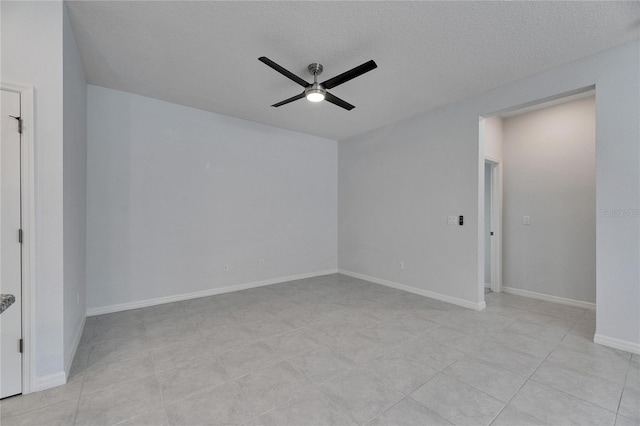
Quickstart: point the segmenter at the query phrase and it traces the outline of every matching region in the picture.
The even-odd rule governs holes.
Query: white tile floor
[[[536,425],[592,424],[597,425],[640,425],[640,357],[592,343],[596,315],[590,311],[499,293],[487,294],[487,310],[476,312],[341,275],[331,275],[183,302],[88,318],[69,384],[45,391],[0,401],[1,425],[205,425],[209,424],[284,425]]]

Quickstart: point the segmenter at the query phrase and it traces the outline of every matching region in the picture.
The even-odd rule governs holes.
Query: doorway
[[[22,378],[23,370],[22,361],[22,247],[21,198],[21,136],[22,128],[21,105],[21,94],[12,91],[0,90],[0,98],[2,115],[0,119],[1,132],[0,147],[0,293],[13,302],[0,316],[0,399],[22,393]]]
[[[480,117],[479,210],[479,291],[481,300],[486,287],[498,292],[503,292],[595,310],[595,169],[594,165],[595,125],[595,91],[590,87],[578,91],[497,112],[488,117]],[[501,252],[504,244],[504,260]]]

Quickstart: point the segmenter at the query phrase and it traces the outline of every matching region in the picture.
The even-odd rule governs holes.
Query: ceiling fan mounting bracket
[[[323,70],[323,68],[322,64],[317,63],[313,63],[308,65],[308,70],[310,73],[311,74],[315,76],[322,74]]]

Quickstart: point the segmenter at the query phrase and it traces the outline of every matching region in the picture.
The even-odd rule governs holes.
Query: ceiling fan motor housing
[[[308,70],[312,75],[316,76],[322,74],[323,68],[322,64],[317,63],[313,63],[309,65],[308,66]]]

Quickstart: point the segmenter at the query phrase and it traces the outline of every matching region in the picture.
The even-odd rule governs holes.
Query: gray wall
[[[85,303],[86,256],[87,160],[87,101],[87,88],[81,59],[65,8],[63,27],[63,188],[64,288],[64,345],[65,371],[69,372],[76,346],[82,333],[82,326],[86,310]]]
[[[613,217],[606,214],[609,209],[638,209],[640,205],[640,129],[637,122],[640,111],[640,42],[636,41],[415,117],[341,142],[339,148],[339,265],[342,269],[457,298],[481,306],[484,296],[482,291],[484,234],[477,231],[484,224],[484,211],[479,208],[484,182],[484,141],[479,141],[478,118],[510,108],[594,85],[596,89],[597,169],[597,341],[640,350],[640,223],[637,217]],[[465,227],[447,226],[446,216],[458,214],[466,215]],[[396,259],[405,259],[406,270],[397,269]]]
[[[101,308],[273,279],[337,269],[337,142],[91,85],[88,89],[88,169],[87,300],[89,312]],[[265,265],[258,267],[259,259],[264,259]]]
[[[503,286],[587,302],[596,303],[596,274],[595,125],[595,97],[590,97],[504,119],[503,230]],[[531,225],[523,225],[523,215],[531,215]]]
[[[340,269],[429,291],[478,305],[478,269],[477,262],[478,150],[472,143],[478,139],[478,114],[467,120],[456,117],[459,107],[447,108],[341,142],[339,148],[339,263]],[[447,226],[448,215],[465,215],[465,226]],[[405,262],[405,269],[397,268],[400,260]]]
[[[0,5],[1,11],[2,50],[1,73],[3,81],[33,86],[35,95],[34,115],[35,119],[34,139],[35,147],[35,286],[34,293],[35,322],[33,326],[35,353],[35,384],[44,386],[51,381],[57,381],[64,369],[63,326],[63,94],[63,2],[11,2],[1,1]]]

